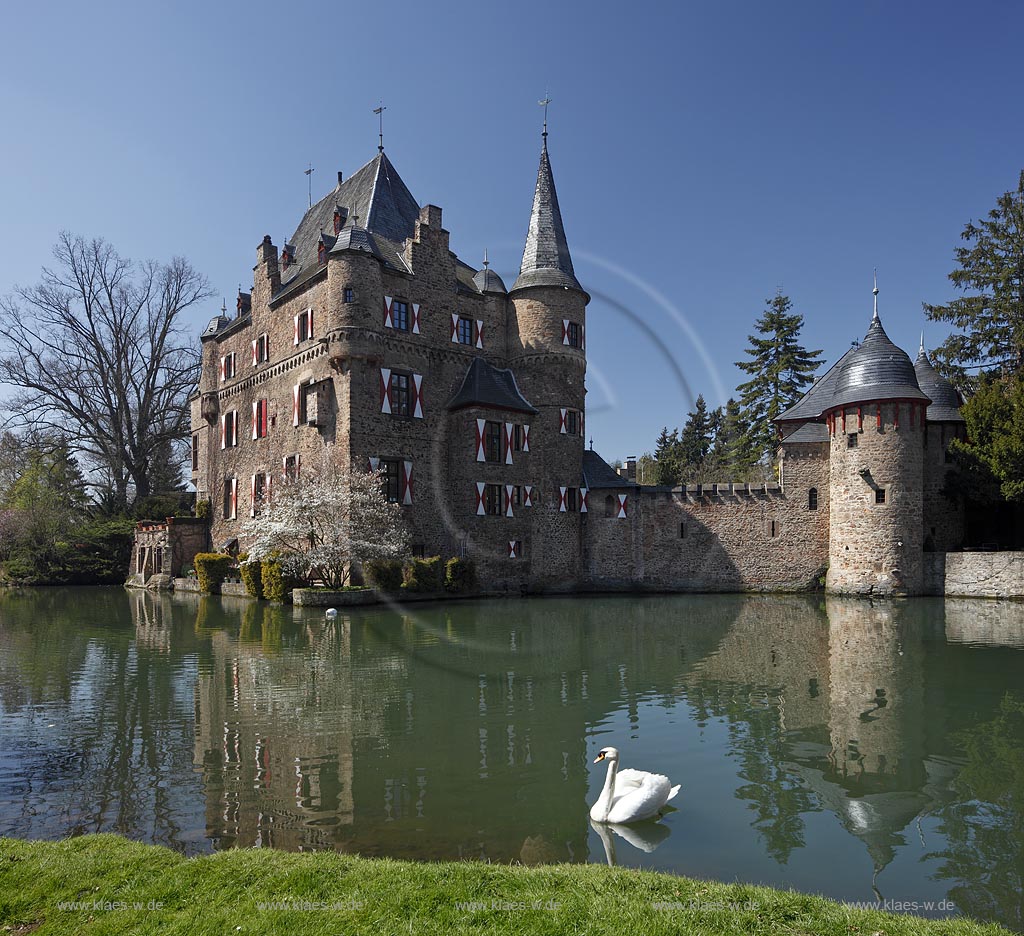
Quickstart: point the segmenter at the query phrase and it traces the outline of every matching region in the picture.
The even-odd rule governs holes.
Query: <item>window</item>
[[[808,493],[808,510],[817,510],[818,504],[818,493],[816,488],[811,488]]]
[[[254,517],[259,515],[261,506],[265,501],[267,493],[266,475],[262,474],[254,474],[252,496],[253,494],[252,515]]]
[[[604,517],[613,517],[615,514],[615,510],[614,499],[612,495],[606,495],[604,503]]]
[[[228,411],[221,416],[221,448],[224,449],[237,446],[238,442],[238,411]]]
[[[500,516],[502,512],[502,489],[500,485],[496,484],[487,484],[484,488],[484,513],[491,516]]]
[[[236,375],[237,371],[237,360],[235,352],[230,352],[221,358],[221,382],[233,379]]]
[[[572,435],[581,435],[581,425],[580,412],[575,410],[566,410],[566,418],[565,422],[566,428],[566,433]]]
[[[300,456],[296,454],[284,457],[284,478],[286,482],[293,482],[298,479],[300,471]]]
[[[196,473],[199,469],[199,435],[195,433],[192,437],[191,451],[192,461],[192,471]]]
[[[413,544],[411,547],[411,555],[415,558],[425,558],[426,554],[426,548],[424,544]]]
[[[390,406],[392,415],[410,416],[410,375],[392,372],[390,379]]]
[[[400,503],[400,461],[396,458],[382,458],[378,466],[383,473],[383,487],[386,498],[389,503]]]
[[[679,535],[680,539],[685,538],[686,530],[685,522],[681,522],[679,529]]]
[[[582,344],[581,335],[581,327],[579,323],[573,322],[569,322],[567,328],[567,344],[573,347],[579,348]]]
[[[524,450],[524,426],[520,424],[515,424],[513,430],[513,447],[515,452],[520,452]]]
[[[885,489],[881,488],[877,488],[875,491],[875,504],[886,504],[886,493]]]
[[[465,317],[459,317],[456,331],[458,343],[466,345],[473,345],[473,321]]]
[[[269,359],[269,335],[265,333],[258,336],[255,342],[255,347],[254,364],[266,363]]]
[[[856,448],[858,445],[858,433],[852,433],[847,436],[848,449]]]
[[[310,308],[294,317],[294,344],[297,345],[305,341],[314,337],[313,322],[313,310]]]
[[[519,559],[523,558],[522,540],[511,540],[509,543],[509,558],[514,559]]]
[[[502,461],[501,441],[502,431],[502,424],[498,422],[490,421],[485,423],[484,436],[484,445],[485,461],[498,463]]]
[[[774,538],[778,535],[777,521],[773,519],[770,523],[770,537]]]
[[[523,490],[521,486],[517,485],[512,487],[512,506],[515,508],[522,506],[523,497],[522,499]]]
[[[237,495],[237,479],[232,477],[224,478],[223,487],[223,519],[236,519]]]
[[[409,331],[409,310],[408,303],[400,300],[395,300],[393,304],[392,313],[392,318],[393,326],[396,330]]]
[[[253,417],[253,438],[256,439],[266,438],[268,434],[268,421],[269,405],[267,399],[261,399],[254,402]]]
[[[354,289],[350,286],[346,286],[343,290],[343,303],[351,303],[355,301],[354,293]]]
[[[579,509],[579,489],[574,487],[569,487],[566,491],[566,507],[567,511],[574,512]]]

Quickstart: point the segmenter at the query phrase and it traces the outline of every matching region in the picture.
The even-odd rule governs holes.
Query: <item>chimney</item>
[[[627,456],[626,465],[626,474],[627,480],[634,481],[636,480],[637,468],[637,460],[635,455]]]
[[[337,181],[339,185],[343,182],[343,172],[339,170],[337,173]]]

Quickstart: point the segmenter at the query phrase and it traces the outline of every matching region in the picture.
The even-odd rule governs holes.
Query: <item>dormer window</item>
[[[294,246],[285,244],[282,249],[281,259],[282,269],[287,269],[295,261],[294,252]]]
[[[345,223],[347,216],[347,211],[339,206],[337,206],[334,211],[333,220],[333,226],[335,237],[339,234]]]
[[[318,262],[323,265],[326,261],[326,249],[325,244],[321,241],[318,245]]]

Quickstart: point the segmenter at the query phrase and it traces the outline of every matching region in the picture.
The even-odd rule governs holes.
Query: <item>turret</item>
[[[532,561],[534,574],[552,587],[579,578],[580,517],[584,508],[583,473],[586,356],[585,351],[586,305],[590,299],[576,278],[564,230],[547,149],[547,133],[545,129],[533,204],[520,272],[509,294],[512,310],[508,359],[521,380],[524,394],[539,411],[531,439],[531,456],[542,484],[544,516],[537,514]]]
[[[919,594],[922,589],[922,455],[926,407],[930,401],[920,388],[911,358],[889,340],[878,317],[876,285],[874,317],[862,344],[845,358],[837,378],[832,398],[825,411],[830,443],[830,545],[826,590],[835,593],[891,595]]]

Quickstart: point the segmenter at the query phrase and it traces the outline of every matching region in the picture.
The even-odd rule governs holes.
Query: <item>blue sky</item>
[[[22,4],[5,11],[5,52],[1,58],[0,291],[35,282],[60,229],[104,237],[135,258],[187,256],[228,302],[251,281],[256,246],[266,232],[279,244],[293,231],[306,205],[305,167],[312,162],[314,199],[329,189],[339,169],[349,175],[377,152],[375,105],[385,101],[385,148],[419,202],[441,204],[453,247],[466,262],[479,263],[484,247],[508,283],[515,277],[526,231],[540,143],[540,98],[550,92],[550,153],[578,277],[595,297],[588,311],[588,434],[607,459],[648,451],[661,425],[681,425],[696,393],[721,404],[743,377],[734,366],[766,301],[781,286],[805,317],[804,342],[832,361],[866,330],[871,314],[871,269],[878,267],[881,317],[892,339],[913,353],[923,327],[931,347],[946,331],[924,321],[920,302],[949,300],[953,250],[966,221],[983,216],[1016,181],[1024,160],[1020,65],[1024,7],[1013,2],[611,4],[293,3]],[[220,298],[194,315],[196,330],[219,308]]]

